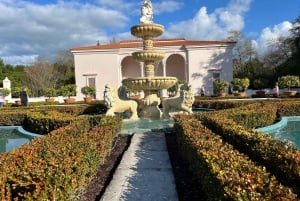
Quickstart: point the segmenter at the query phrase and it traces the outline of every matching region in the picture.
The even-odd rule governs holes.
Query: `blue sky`
[[[101,44],[109,42],[114,36],[117,40],[134,39],[130,34],[130,27],[139,23],[140,9],[143,0],[89,0],[83,1],[75,0],[0,0],[0,57],[8,64],[29,64],[35,61],[38,57],[47,58],[53,58],[58,52],[68,50],[73,47],[93,45],[99,40]],[[246,36],[252,39],[253,44],[261,55],[267,51],[270,43],[280,36],[287,36],[293,23],[300,14],[300,0],[191,0],[187,1],[181,0],[152,0],[154,11],[154,22],[165,25],[165,33],[161,36],[166,38],[179,37],[195,40],[221,40],[226,39],[230,30],[240,31]]]

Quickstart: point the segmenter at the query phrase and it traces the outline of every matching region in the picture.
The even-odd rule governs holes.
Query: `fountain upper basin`
[[[139,25],[138,25],[131,27],[131,34],[137,37],[138,37],[142,38],[146,36],[151,37],[156,37],[161,35],[164,31],[164,26],[163,26],[159,24],[141,24]]]
[[[155,90],[166,89],[171,87],[175,85],[177,81],[177,78],[175,77],[160,77],[156,76],[158,77],[146,77],[128,78],[123,80],[122,83],[129,88],[137,90]]]

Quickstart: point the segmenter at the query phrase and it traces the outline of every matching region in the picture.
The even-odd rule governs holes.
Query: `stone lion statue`
[[[170,113],[169,115],[170,110],[174,108],[174,109],[185,112],[189,114],[192,114],[192,105],[195,99],[194,98],[194,94],[193,94],[191,85],[185,84],[184,84],[179,87],[179,89],[178,94],[174,97],[166,99],[162,102],[163,110],[163,117],[166,118],[170,118]]]
[[[130,119],[135,120],[133,119],[138,119],[137,111],[138,105],[136,101],[132,100],[122,100],[119,98],[117,89],[114,86],[108,85],[105,86],[104,97],[105,103],[108,109],[106,113],[107,116],[114,116],[115,114],[115,112],[120,113],[122,113],[128,111],[132,114],[131,115]]]

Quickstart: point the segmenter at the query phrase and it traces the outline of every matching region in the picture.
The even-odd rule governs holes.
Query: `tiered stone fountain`
[[[161,61],[164,57],[164,52],[160,51],[154,50],[153,45],[153,39],[161,35],[164,31],[164,27],[159,24],[154,24],[153,21],[152,5],[150,0],[144,0],[141,10],[142,15],[140,19],[140,24],[135,26],[131,27],[131,34],[139,38],[143,38],[143,50],[136,52],[132,54],[133,58],[138,61],[144,63],[144,76],[142,77],[128,78],[121,81],[126,86],[131,89],[137,90],[144,91],[145,97],[139,101],[139,116],[142,118],[148,118],[159,119],[162,115],[160,110],[158,107],[161,101],[157,94],[159,90],[166,89],[171,87],[176,84],[178,78],[174,77],[161,77],[155,76],[154,71],[154,65],[156,61]]]

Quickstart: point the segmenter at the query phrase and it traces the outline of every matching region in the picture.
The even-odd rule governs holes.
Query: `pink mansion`
[[[195,96],[200,95],[202,88],[206,95],[213,95],[214,91],[213,86],[213,80],[231,81],[233,76],[233,59],[232,52],[235,42],[221,41],[206,41],[186,40],[182,38],[175,39],[160,39],[154,41],[154,49],[164,51],[165,55],[164,59],[155,65],[155,76],[173,76],[178,78],[178,80],[184,80],[192,85]],[[131,54],[142,49],[143,45],[141,40],[127,40],[116,43],[90,46],[77,47],[70,49],[74,56],[75,68],[75,76],[77,88],[77,99],[82,99],[83,95],[80,91],[83,86],[94,86],[96,89],[96,99],[103,99],[103,94],[106,83],[120,88],[123,78],[132,77],[143,77],[143,64],[134,60]]]

